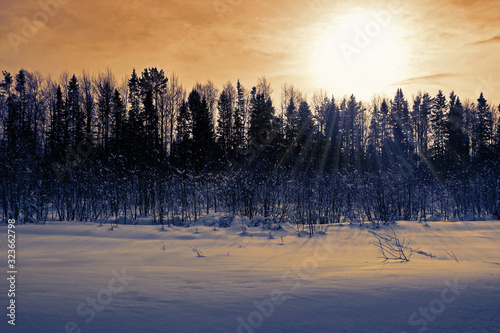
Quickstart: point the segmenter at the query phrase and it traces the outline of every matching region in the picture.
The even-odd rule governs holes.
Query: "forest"
[[[271,231],[287,221],[309,231],[311,235],[323,225],[334,223],[371,223],[375,226],[400,220],[423,221],[433,217],[442,220],[500,218],[500,105],[491,105],[483,94],[471,100],[462,100],[454,92],[446,93],[439,91],[435,97],[423,91],[408,98],[399,88],[393,98],[375,96],[369,101],[360,101],[354,96],[334,97],[321,90],[308,99],[296,86],[284,84],[280,89],[281,101],[274,101],[271,83],[263,76],[252,88],[228,82],[220,90],[213,82],[197,83],[190,91],[185,89],[176,74],[167,74],[158,68],[146,68],[140,74],[134,69],[129,77],[120,83],[110,70],[93,74],[85,72],[78,76],[64,73],[56,80],[36,72],[21,70],[14,75],[4,71],[0,89],[0,218],[16,218],[28,224],[51,220],[135,224],[140,216],[150,217],[154,224],[187,226],[206,214],[213,212],[226,212],[228,217],[242,215],[254,220],[257,216]]]

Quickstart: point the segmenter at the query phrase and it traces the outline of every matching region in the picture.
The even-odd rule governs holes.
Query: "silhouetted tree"
[[[218,104],[218,117],[217,140],[219,145],[226,160],[228,160],[230,157],[232,149],[234,124],[234,110],[236,102],[236,92],[233,87],[229,82],[224,88],[219,97]]]
[[[407,160],[412,156],[412,129],[410,119],[408,104],[404,96],[402,89],[398,89],[396,94],[391,104],[391,116],[393,123],[393,134],[395,147],[397,154],[403,157]]]
[[[114,152],[120,155],[124,153],[126,141],[127,129],[126,131],[127,126],[126,111],[125,105],[119,92],[115,89],[113,100],[113,110],[114,126],[112,134],[114,150]]]
[[[192,157],[192,153],[193,145],[191,137],[192,135],[192,117],[188,103],[184,101],[181,105],[177,118],[177,129],[176,127],[177,135],[177,139],[174,145],[171,153],[172,157],[172,163],[176,166],[182,169],[191,169],[193,165],[191,164]]]
[[[194,143],[193,154],[194,163],[195,170],[200,171],[208,168],[213,151],[214,141],[214,130],[212,120],[212,113],[211,115],[206,99],[202,100],[200,95],[197,91],[193,89],[188,98],[189,109],[191,113],[193,121],[193,145]]]
[[[382,121],[382,115],[378,105],[374,103],[370,124],[368,138],[368,147],[367,151],[368,157],[372,165],[379,167],[382,151],[382,131],[381,127]]]
[[[434,97],[433,104],[430,120],[431,120],[431,126],[433,135],[432,142],[432,155],[437,164],[442,167],[445,160],[446,149],[448,140],[448,106],[446,98],[441,90],[440,90],[435,98]]]
[[[416,152],[420,159],[425,161],[428,157],[429,141],[428,143],[430,129],[429,118],[431,113],[432,105],[432,100],[428,93],[420,93],[414,98],[413,109],[414,127],[416,148]]]
[[[285,116],[286,116],[285,131],[286,140],[288,145],[292,145],[297,139],[299,131],[300,124],[299,123],[299,118],[297,108],[294,101],[293,97],[290,97],[290,100],[287,106]]]
[[[97,96],[98,104],[97,112],[99,120],[99,136],[101,140],[101,146],[105,154],[107,155],[109,151],[110,131],[112,124],[112,103],[115,86],[115,80],[113,75],[109,69],[104,73],[99,73],[96,83],[98,98]]]
[[[143,98],[144,110],[144,121],[146,146],[149,153],[154,154],[158,153],[161,160],[164,155],[164,148],[161,143],[164,143],[165,135],[166,106],[162,97],[166,91],[168,79],[165,75],[163,70],[158,70],[156,67],[144,69],[140,80],[141,94]]]
[[[237,151],[243,149],[245,142],[245,129],[246,109],[246,105],[244,89],[239,80],[238,80],[236,89],[237,91],[237,99],[236,106],[234,114],[233,131],[233,142],[232,146],[234,151]]]
[[[75,75],[73,75],[69,82],[68,88],[67,105],[69,131],[70,137],[70,144],[74,147],[83,140],[85,136],[84,132],[85,122],[85,118],[82,112],[80,104],[80,93],[78,81]]]
[[[482,93],[477,101],[477,122],[475,130],[477,143],[477,158],[482,160],[490,158],[493,136],[493,119],[491,110],[487,102]]]
[[[62,92],[60,86],[58,86],[57,89],[55,101],[53,103],[48,146],[51,153],[51,160],[54,162],[59,162],[63,160],[66,143],[65,140],[66,135],[63,133],[67,132],[67,121],[65,104],[62,96]]]
[[[453,91],[450,95],[449,109],[450,109],[448,120],[448,131],[449,135],[447,151],[452,161],[459,162],[466,162],[468,159],[469,146],[468,148],[468,140],[464,132],[464,123],[463,106],[459,98]]]

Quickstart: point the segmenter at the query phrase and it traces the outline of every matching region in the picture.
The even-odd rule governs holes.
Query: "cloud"
[[[458,77],[461,74],[453,73],[439,73],[441,74],[437,74],[415,77],[411,78],[397,82],[392,84],[392,86],[401,86],[415,84],[442,84],[438,81],[440,81],[444,79],[449,79]]]
[[[475,42],[469,44],[471,45],[478,45],[494,43],[499,43],[500,41],[500,35],[498,35],[488,39],[482,40]]]

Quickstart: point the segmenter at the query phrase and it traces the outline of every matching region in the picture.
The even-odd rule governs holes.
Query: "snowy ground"
[[[398,234],[412,242],[411,246],[435,257],[415,253],[409,263],[383,263],[376,247],[370,243],[375,239],[367,226],[339,225],[330,227],[325,234],[313,238],[297,236],[289,225],[272,239],[260,228],[249,228],[246,235],[242,235],[238,222],[229,228],[216,230],[201,223],[190,228],[172,227],[160,232],[158,226],[121,226],[113,228],[89,223],[49,223],[45,225],[17,225],[17,306],[16,327],[8,326],[6,314],[8,284],[3,280],[0,300],[3,315],[0,332],[82,332],[97,333],[104,332],[350,332],[500,332],[500,222],[430,222],[428,226],[414,222],[399,222],[395,228]],[[7,228],[2,226],[1,246],[2,251],[1,270],[7,272]],[[206,257],[197,257],[191,247],[197,247]],[[459,262],[452,259],[447,252],[455,254]]]

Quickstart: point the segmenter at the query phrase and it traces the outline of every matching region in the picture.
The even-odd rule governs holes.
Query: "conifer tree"
[[[286,109],[286,114],[285,112],[286,120],[286,127],[285,134],[288,145],[293,144],[297,139],[298,134],[299,130],[299,119],[297,109],[293,97],[290,97],[290,100]]]
[[[428,93],[419,93],[414,100],[413,109],[413,113],[415,133],[416,152],[421,160],[426,160],[428,156],[428,141],[430,129],[429,128],[429,118],[431,111],[432,105],[432,101]]]
[[[193,89],[188,98],[189,109],[191,113],[193,122],[193,143],[194,145],[193,150],[194,166],[197,171],[205,170],[209,167],[210,159],[212,158],[214,139],[214,131],[211,114],[206,100],[201,98],[200,94],[194,89]]]
[[[396,94],[391,104],[391,116],[392,120],[394,144],[398,155],[400,154],[407,159],[411,157],[412,151],[412,144],[411,140],[412,136],[412,131],[409,112],[408,103],[405,98],[402,89],[398,89]]]
[[[493,135],[493,118],[492,114],[491,109],[486,99],[484,97],[482,92],[477,102],[477,122],[475,130],[477,143],[477,157],[482,160],[490,157],[492,145]]]
[[[69,82],[68,87],[68,93],[66,105],[67,105],[69,133],[70,137],[70,145],[74,147],[85,138],[84,133],[84,116],[81,109],[80,104],[80,93],[78,81],[75,75],[73,75]]]
[[[461,162],[466,162],[468,159],[468,152],[469,150],[467,137],[464,132],[463,107],[459,97],[453,92],[450,95],[449,109],[450,109],[448,120],[448,129],[449,137],[447,151],[448,149],[448,154],[452,161]]]
[[[117,153],[122,154],[125,147],[126,137],[127,133],[126,130],[127,126],[126,121],[126,108],[119,91],[115,89],[113,100],[113,113],[114,123],[113,140],[115,148],[114,151]]]
[[[368,139],[368,147],[369,155],[370,159],[376,160],[380,157],[381,153],[382,137],[381,129],[382,117],[381,112],[376,102],[373,107],[372,116],[370,123]]]
[[[192,151],[193,147],[191,138],[192,134],[192,116],[187,102],[183,101],[181,105],[177,116],[176,127],[176,141],[172,149],[171,155],[173,164],[182,169],[190,169],[192,166],[191,159],[192,161]]]
[[[231,145],[233,133],[233,102],[232,98],[226,89],[221,92],[219,97],[218,104],[218,119],[217,140],[220,147],[227,160],[231,149]]]
[[[432,154],[433,158],[441,167],[445,160],[446,149],[448,140],[448,106],[446,98],[440,89],[437,95],[433,101],[433,105],[430,118],[431,122],[431,126],[433,135],[432,142]]]
[[[238,80],[236,89],[237,91],[237,99],[235,111],[234,115],[233,130],[233,141],[232,148],[236,151],[243,149],[245,141],[245,129],[246,109],[246,105],[244,89],[239,80]]]

